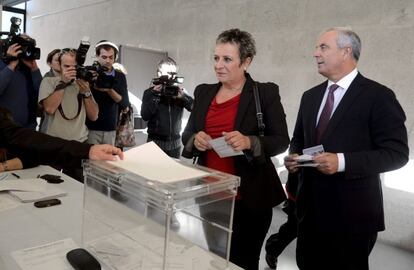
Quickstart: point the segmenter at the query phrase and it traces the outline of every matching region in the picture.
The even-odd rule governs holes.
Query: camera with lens
[[[26,59],[31,60],[40,59],[40,48],[36,48],[36,40],[27,36],[21,36],[20,30],[21,18],[13,17],[10,19],[11,23],[10,32],[1,32],[1,35],[8,35],[7,39],[0,39],[0,56],[2,59],[10,61],[18,59]],[[9,47],[14,44],[17,44],[21,46],[21,53],[18,54],[17,58],[8,56],[7,53]]]
[[[105,67],[100,65],[96,60],[92,65],[88,66],[84,66],[85,61],[88,50],[89,50],[90,44],[87,40],[81,40],[79,47],[76,53],[76,60],[77,64],[76,71],[76,75],[77,79],[82,79],[94,85],[98,88],[107,88],[105,89],[113,88],[115,81],[115,77],[111,75],[107,75],[106,72],[109,70]]]
[[[157,78],[152,79],[152,84],[155,85],[161,85],[162,87],[160,92],[161,96],[170,97],[174,97],[178,96],[179,90],[179,86],[176,85],[178,84],[182,84],[185,78],[181,77],[177,77],[176,74],[171,74],[171,76],[167,75],[163,75]]]

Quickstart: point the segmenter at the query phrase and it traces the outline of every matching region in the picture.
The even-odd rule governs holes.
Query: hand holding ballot
[[[224,136],[213,139],[207,134],[203,131],[201,131],[196,134],[194,141],[194,146],[200,151],[204,151],[212,149],[222,158],[231,156],[242,155],[243,153],[242,151],[251,147],[250,140],[247,136],[245,136],[238,131],[224,132],[221,134]]]
[[[303,155],[293,154],[289,155],[285,157],[284,162],[285,166],[291,174],[292,173],[297,172],[299,167],[315,167],[319,170],[324,173],[325,170],[330,171],[335,166],[329,162],[329,166],[327,166],[328,162],[327,158],[327,154],[331,153],[325,153],[322,145],[318,145],[313,147],[303,149]],[[329,154],[329,161],[332,158]]]

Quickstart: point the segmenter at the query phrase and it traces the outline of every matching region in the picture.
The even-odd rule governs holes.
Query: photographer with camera
[[[40,55],[40,51],[35,47],[35,40],[24,34],[17,34],[10,32],[8,40],[1,40],[0,80],[0,106],[9,109],[15,121],[24,127],[35,130],[37,125],[36,116],[38,105],[37,101],[39,92],[39,88],[42,78],[41,74],[36,61]],[[36,53],[32,55],[32,49],[37,49]]]
[[[45,77],[40,85],[39,101],[43,106],[44,110],[48,115],[48,124],[46,130],[46,134],[69,140],[73,140],[81,142],[86,142],[88,135],[88,130],[85,123],[86,119],[93,121],[97,119],[99,109],[97,104],[94,99],[90,90],[89,84],[86,80],[77,78],[77,49],[63,49],[59,56],[58,60],[60,64],[61,73],[59,77]]]
[[[176,62],[172,58],[168,57],[158,63],[157,68],[158,78],[152,79],[153,86],[144,91],[141,109],[141,115],[144,121],[148,121],[148,137],[147,141],[154,141],[165,153],[174,158],[179,158],[181,153],[181,146],[180,135],[183,111],[185,107],[188,111],[192,111],[193,100],[190,96],[186,94],[182,88],[176,85],[182,82],[181,78],[176,76],[178,69]]]
[[[113,43],[106,40],[102,40],[95,45],[95,50],[97,61],[96,67],[97,77],[92,87],[92,93],[99,107],[99,115],[96,121],[87,120],[86,124],[89,130],[88,143],[95,144],[102,144],[102,143],[114,145],[115,143],[118,110],[127,107],[129,103],[126,76],[120,71],[114,69],[113,65],[119,53],[118,47]]]
[[[88,130],[85,123],[86,119],[94,121],[98,118],[99,108],[92,95],[89,84],[78,72],[79,68],[77,59],[78,54],[76,49],[71,49],[67,48],[62,50],[58,58],[60,65],[61,73],[59,77],[45,77],[40,85],[39,101],[43,106],[44,110],[48,115],[48,122],[46,130],[46,134],[65,139],[81,142],[86,142],[88,135]],[[83,181],[82,168],[80,167],[75,168],[62,166],[64,167],[54,167],[57,169],[63,169],[64,173],[80,181]]]

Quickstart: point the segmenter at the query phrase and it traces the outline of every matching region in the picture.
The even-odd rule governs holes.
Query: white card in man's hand
[[[224,136],[208,141],[209,143],[215,151],[220,157],[221,158],[232,156],[240,155],[244,155],[242,151],[235,151],[231,146],[227,144],[224,138]]]
[[[303,155],[295,157],[294,158],[298,163],[297,167],[316,167],[320,164],[314,162],[313,159],[314,156],[318,154],[323,153],[324,151],[323,145],[319,145],[312,147],[303,149]]]
[[[305,154],[303,155],[297,156],[293,158],[296,161],[300,163],[307,162],[312,162],[313,160],[313,156]]]
[[[324,150],[323,145],[318,145],[316,146],[303,149],[303,154],[306,155],[314,156],[321,153],[324,153]]]

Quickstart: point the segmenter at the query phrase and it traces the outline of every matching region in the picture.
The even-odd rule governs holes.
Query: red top
[[[229,132],[234,130],[234,125],[240,99],[240,94],[220,104],[216,103],[216,98],[213,99],[209,107],[206,118],[205,123],[205,132],[213,138],[221,137],[223,132]],[[231,174],[235,174],[234,162],[232,157],[220,158],[217,153],[213,150],[208,150],[206,157],[206,166],[210,168],[214,169]]]

